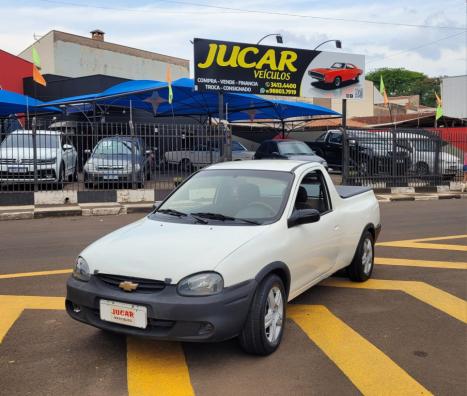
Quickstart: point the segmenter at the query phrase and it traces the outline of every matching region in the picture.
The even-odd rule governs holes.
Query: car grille
[[[97,279],[114,288],[120,290],[119,286],[120,282],[129,281],[139,284],[135,292],[140,292],[147,293],[156,292],[160,291],[164,289],[166,285],[164,281],[124,276],[99,273],[95,275]]]
[[[323,78],[324,80],[324,74],[316,72],[310,71],[308,72],[309,76],[310,76],[314,78],[322,80]]]
[[[101,166],[98,166],[98,170],[123,170],[124,168],[124,166],[103,165],[99,165]]]

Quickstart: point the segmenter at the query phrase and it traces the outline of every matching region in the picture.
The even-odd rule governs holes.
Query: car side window
[[[354,69],[354,66],[350,64],[347,64],[346,67],[346,69]]]
[[[268,154],[269,152],[270,154],[274,152],[280,153],[279,152],[278,144],[275,142],[269,142],[268,150]]]
[[[261,154],[265,154],[266,152],[266,143],[261,143],[258,149],[257,150],[258,153]]]
[[[245,149],[240,143],[236,141],[232,141],[232,151],[245,151]]]
[[[326,132],[322,134],[315,140],[318,142],[324,142],[326,140],[327,132]]]
[[[341,133],[331,132],[329,138],[329,142],[332,143],[341,144],[342,142],[342,135]]]
[[[331,210],[329,195],[323,174],[318,170],[309,173],[303,178],[300,184],[295,203],[295,210],[306,209],[314,209],[319,210],[320,214],[324,214]]]

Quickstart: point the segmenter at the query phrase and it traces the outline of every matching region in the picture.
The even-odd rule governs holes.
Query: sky
[[[312,49],[323,40],[340,39],[343,45],[342,50],[336,49],[332,43],[322,46],[322,50],[349,52],[365,55],[367,72],[381,67],[401,67],[422,72],[430,76],[467,74],[467,40],[466,27],[467,11],[466,0],[326,0],[259,0],[227,2],[211,0],[165,0],[161,1],[125,0],[0,0],[0,49],[17,54],[33,43],[34,38],[54,29],[85,36],[93,29],[100,29],[106,32],[106,41],[192,60],[193,50],[190,42],[194,37],[243,42],[255,43],[263,36],[270,33],[281,33],[284,39],[284,46],[296,48]],[[269,37],[262,44],[276,45],[274,37]]]

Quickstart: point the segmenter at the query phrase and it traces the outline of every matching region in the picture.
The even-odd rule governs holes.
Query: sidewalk
[[[0,206],[0,220],[15,220],[52,217],[75,216],[96,216],[119,215],[134,213],[149,213],[154,207],[154,202],[121,203],[115,202],[104,202],[100,203],[89,203],[46,205]],[[410,188],[405,190],[395,190],[391,193],[382,193],[374,192],[379,202],[416,201],[455,199],[467,199],[467,193],[453,192],[419,193],[411,192]]]

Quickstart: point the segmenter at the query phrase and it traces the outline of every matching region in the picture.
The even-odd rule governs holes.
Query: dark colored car
[[[85,152],[90,155],[84,166],[84,180],[87,185],[92,185],[102,183],[127,183],[136,182],[139,187],[143,186],[147,175],[150,173],[153,155],[152,150],[147,150],[143,140],[137,137],[125,136],[113,136],[101,139],[96,145],[92,151],[86,150]]]
[[[263,141],[257,150],[254,156],[254,159],[275,159],[298,160],[304,161],[317,162],[323,165],[327,170],[328,165],[324,159],[316,154],[308,145],[301,141],[286,139],[281,140],[269,140]]]
[[[410,168],[411,164],[410,150],[405,146],[396,142],[395,149],[395,154],[393,154],[393,142],[379,137],[378,133],[366,132],[354,132],[348,131],[349,153],[349,165],[361,175],[371,175],[385,173],[391,173],[394,161],[397,175],[406,174]],[[342,169],[343,145],[343,133],[339,130],[331,130],[324,133],[314,142],[306,142],[306,144],[318,154],[325,159],[331,168]]]

